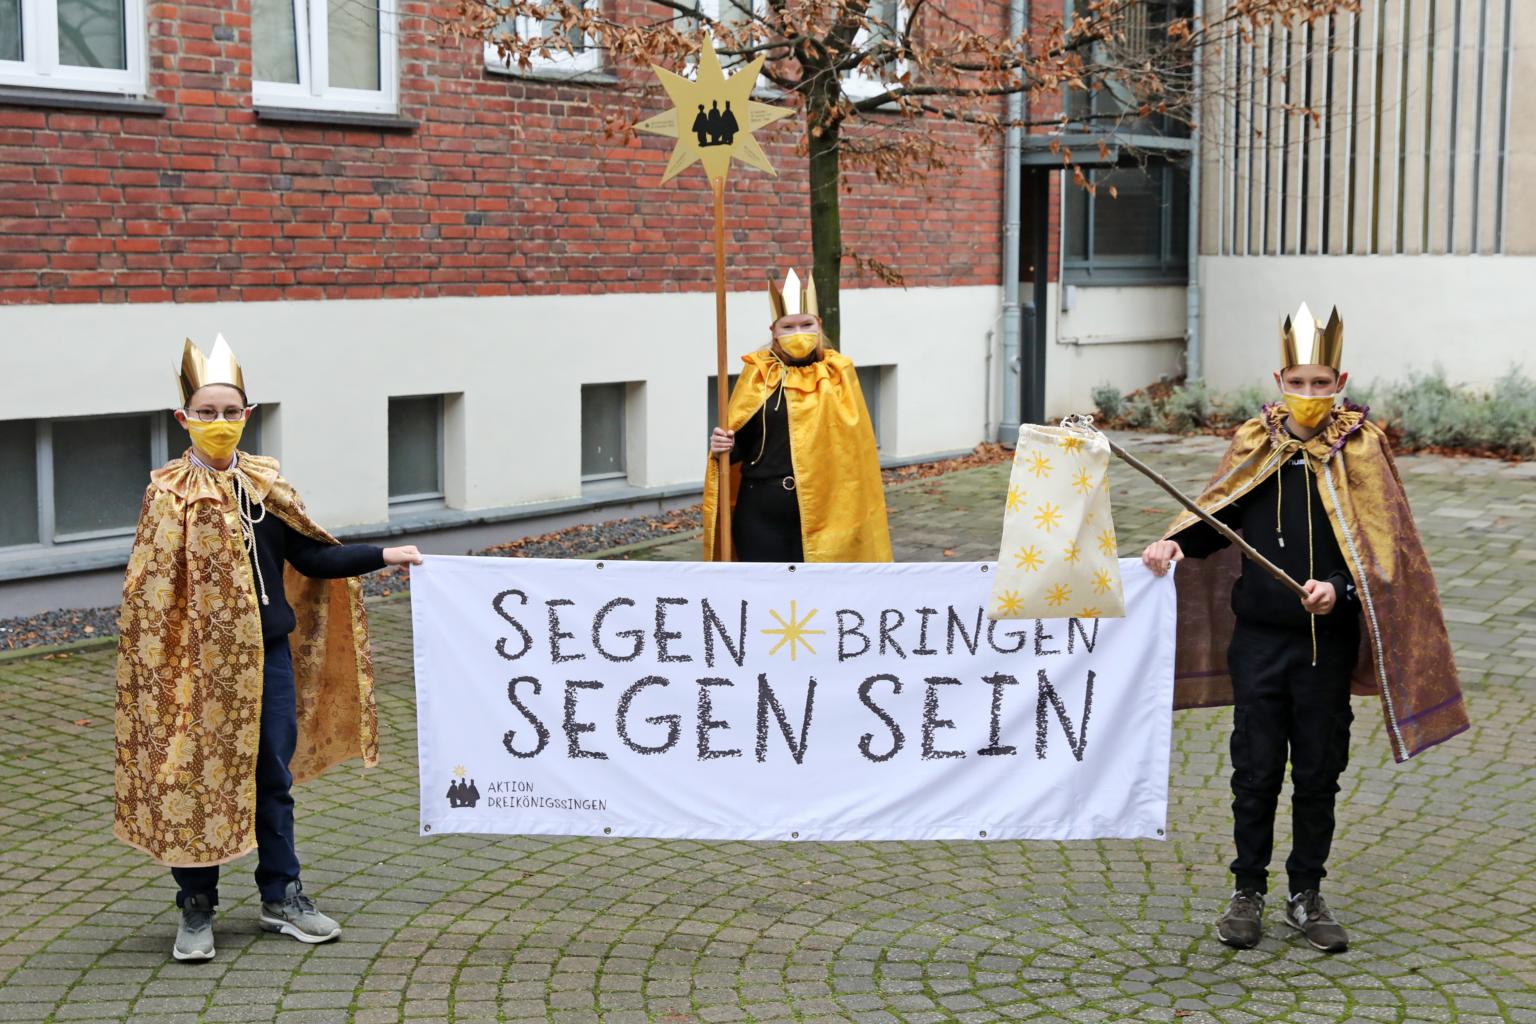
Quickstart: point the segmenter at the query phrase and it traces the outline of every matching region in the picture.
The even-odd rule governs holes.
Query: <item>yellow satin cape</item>
[[[1348,563],[1362,607],[1361,651],[1351,688],[1355,695],[1379,695],[1394,758],[1400,762],[1469,728],[1469,723],[1433,573],[1418,534],[1385,434],[1367,419],[1365,408],[1349,403],[1337,408],[1325,429],[1299,446],[1308,454],[1333,534]],[[1207,558],[1182,560],[1175,573],[1179,623],[1175,671],[1175,701],[1178,708],[1232,704],[1233,695],[1225,654],[1236,620],[1231,608],[1231,589],[1241,570],[1241,553],[1229,546]],[[1294,441],[1284,430],[1288,411],[1278,403],[1239,427],[1218,469],[1196,503],[1212,513],[1246,493],[1277,470]],[[1201,523],[1187,511],[1169,526],[1165,539]]]
[[[804,557],[807,562],[888,562],[893,560],[877,449],[872,426],[853,362],[839,352],[827,350],[823,359],[809,365],[786,368],[766,349],[743,356],[744,368],[730,397],[726,427],[738,431],[777,389],[782,375],[788,410],[791,457],[799,505]],[[718,459],[709,458],[703,499],[704,559],[716,561],[715,540],[719,498]],[[739,464],[730,473],[730,500],[734,508],[741,477]]]
[[[168,867],[214,866],[237,858],[255,847],[255,769],[263,688],[264,646],[253,573],[241,533],[232,476],[198,467],[185,455],[151,474],[127,570],[119,619],[116,716],[115,835]],[[377,715],[367,626],[359,580],[311,580],[286,566],[282,585],[298,622],[291,638],[300,734],[290,769],[301,782],[346,759],[360,756],[368,766],[378,761]],[[240,453],[238,467],[253,499],[294,529],[315,540],[337,543],[310,519],[294,489],[279,475],[277,460]]]

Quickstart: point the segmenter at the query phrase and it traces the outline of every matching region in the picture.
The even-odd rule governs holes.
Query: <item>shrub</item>
[[[1514,368],[1498,380],[1490,391],[1483,393],[1449,383],[1441,367],[1430,372],[1410,374],[1405,382],[1349,386],[1348,399],[1362,405],[1372,405],[1372,418],[1385,424],[1402,448],[1409,449],[1441,447],[1520,457],[1536,457],[1536,382]],[[1175,432],[1229,429],[1259,414],[1263,405],[1276,398],[1268,387],[1256,383],[1225,394],[1213,393],[1202,380],[1177,383],[1161,381],[1125,396],[1107,383],[1093,389],[1092,395],[1104,425]]]
[[[1098,411],[1098,417],[1101,422],[1113,421],[1119,418],[1123,410],[1124,403],[1120,390],[1107,382],[1094,387],[1091,393],[1091,397]]]
[[[1400,436],[1404,448],[1435,447],[1466,448],[1519,456],[1536,455],[1536,383],[1513,368],[1498,380],[1490,393],[1479,393],[1449,384],[1440,366],[1426,374],[1411,374],[1406,383],[1385,388],[1378,412]]]
[[[1129,395],[1124,405],[1122,415],[1127,425],[1134,429],[1151,429],[1160,417],[1157,405],[1153,398],[1144,392]]]
[[[1270,391],[1257,385],[1247,385],[1228,396],[1220,403],[1228,425],[1236,425],[1259,415],[1263,406],[1274,399]]]
[[[1177,385],[1161,405],[1160,428],[1173,433],[1182,433],[1208,426],[1212,417],[1213,406],[1208,388],[1203,381],[1198,379]]]

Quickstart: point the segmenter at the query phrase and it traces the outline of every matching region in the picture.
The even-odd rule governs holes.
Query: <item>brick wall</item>
[[[665,187],[656,184],[672,142],[653,138],[623,143],[601,137],[602,116],[613,107],[649,113],[665,105],[659,94],[639,99],[624,86],[555,84],[488,73],[477,45],[437,39],[439,11],[426,2],[402,2],[399,112],[418,126],[405,131],[263,122],[251,109],[250,1],[178,0],[149,6],[149,96],[166,107],[163,117],[0,106],[0,303],[94,303],[576,293],[707,288],[712,268],[708,191],[696,167]],[[845,247],[895,266],[912,286],[997,284],[1001,267],[1001,144],[963,127],[937,127],[954,146],[951,165],[922,187],[877,185],[867,174],[849,174],[843,208]],[[766,268],[810,261],[804,158],[795,155],[798,120],[786,120],[761,135],[778,178],[737,165],[729,191],[730,262],[741,286],[756,286]]]

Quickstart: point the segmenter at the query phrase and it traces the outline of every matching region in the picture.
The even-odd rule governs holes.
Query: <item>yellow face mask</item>
[[[800,360],[809,357],[816,349],[820,342],[820,334],[816,332],[799,332],[779,336],[776,340],[780,348],[793,359]]]
[[[186,424],[193,442],[198,449],[215,459],[221,461],[232,456],[238,446],[246,423],[244,419],[234,422],[222,420],[207,423],[196,420],[189,419]]]
[[[1297,424],[1306,429],[1312,429],[1321,424],[1331,411],[1338,396],[1338,393],[1322,396],[1307,396],[1286,392],[1282,392],[1284,402]]]

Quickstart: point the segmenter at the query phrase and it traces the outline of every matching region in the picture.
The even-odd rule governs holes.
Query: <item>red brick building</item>
[[[606,502],[645,503],[685,497],[702,476],[713,343],[709,193],[697,171],[658,186],[670,141],[604,137],[604,117],[663,108],[664,94],[636,92],[651,76],[608,67],[593,50],[511,74],[482,43],[444,34],[448,6],[405,0],[112,1],[106,15],[75,0],[0,0],[0,464],[10,485],[0,500],[0,581],[35,581],[16,607],[55,600],[35,580],[94,568],[107,601],[148,469],[183,442],[164,410],[175,402],[170,373],[184,336],[206,345],[221,331],[242,358],[260,415],[255,444],[278,455],[321,521],[353,535],[452,528],[460,551],[474,528],[503,537],[517,530],[505,520]],[[965,449],[996,431],[995,355],[1002,250],[1002,144],[961,126],[939,126],[951,165],[922,187],[879,185],[868,172],[848,171],[842,209],[845,248],[898,269],[904,289],[844,272],[843,347],[861,366],[884,453],[892,459]],[[739,166],[730,181],[728,224],[733,349],[750,351],[765,335],[764,272],[809,264],[808,200],[797,118],[760,133],[778,178]],[[982,13],[1005,27],[1006,4]]]

